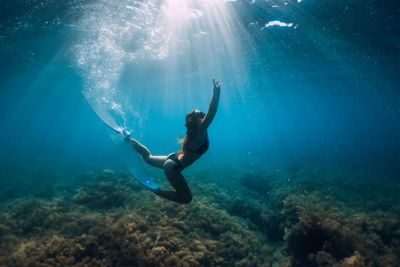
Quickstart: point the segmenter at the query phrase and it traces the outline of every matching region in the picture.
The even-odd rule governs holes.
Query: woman
[[[179,152],[173,153],[167,156],[153,156],[147,148],[136,140],[127,135],[125,139],[132,144],[135,149],[143,158],[147,163],[156,167],[164,169],[164,172],[175,191],[169,191],[157,189],[154,193],[169,200],[184,204],[190,203],[192,199],[192,196],[188,185],[181,173],[183,169],[189,166],[202,156],[207,151],[209,144],[207,129],[211,123],[216,113],[220,95],[220,83],[213,78],[213,83],[214,87],[211,102],[207,114],[202,113],[198,110],[194,110],[186,116],[186,122],[185,126],[187,127],[186,137],[182,141],[182,148]]]

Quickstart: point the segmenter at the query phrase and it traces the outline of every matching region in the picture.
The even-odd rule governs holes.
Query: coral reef
[[[399,221],[400,217],[396,214],[388,214],[381,216],[377,221],[374,213],[368,214],[354,214],[347,216],[335,208],[325,207],[318,203],[319,199],[312,196],[292,196],[286,199],[283,211],[286,219],[285,238],[288,252],[293,256],[293,266],[300,266],[395,266],[398,259],[399,244],[398,233],[400,229]],[[388,226],[380,228],[383,225]]]
[[[286,219],[285,238],[287,242],[287,247],[290,254],[293,255],[293,266],[313,266],[330,265],[338,260],[351,256],[355,249],[357,241],[356,235],[351,230],[349,222],[345,220],[337,210],[329,210],[324,209],[319,205],[300,197],[292,195],[285,200],[283,212]]]
[[[271,189],[270,183],[273,178],[273,176],[264,176],[258,175],[251,173],[249,173],[242,176],[241,176],[240,180],[240,184],[246,188],[253,191],[260,193],[262,195],[267,195]]]
[[[87,206],[88,208],[95,209],[109,209],[115,207],[121,207],[129,196],[129,194],[126,188],[117,187],[114,183],[110,182],[102,182],[97,185],[86,186],[79,191],[73,198],[74,202],[78,204]]]
[[[374,192],[355,190],[361,185],[355,182],[353,187],[342,180],[319,171],[296,167],[275,175],[258,173],[229,175],[231,179],[214,179],[213,175],[189,174],[187,178],[195,197],[191,205],[181,205],[164,200],[142,188],[132,177],[123,173],[116,173],[109,170],[72,179],[72,183],[55,189],[56,195],[52,198],[15,198],[2,205],[0,216],[0,265],[10,266],[258,266],[398,266],[400,251],[400,220],[396,195],[392,193],[382,202],[384,208],[379,210],[379,205],[370,203],[367,208],[361,206],[362,200],[374,196],[378,199],[386,192],[394,192],[386,188],[375,187]],[[164,182],[160,186],[167,187],[168,183]],[[343,194],[344,189],[352,194]]]
[[[264,263],[264,256],[261,247],[253,233],[230,219],[229,215],[224,212],[205,207],[200,204],[192,208],[182,209],[174,205],[164,205],[160,199],[154,201],[154,205],[160,204],[158,208],[150,212],[133,213],[122,215],[87,215],[78,222],[88,231],[79,231],[73,226],[59,225],[60,229],[55,229],[55,233],[49,233],[40,238],[31,238],[16,245],[14,252],[0,263],[14,264],[18,266],[33,265],[38,262],[53,266],[76,265],[122,266],[127,265],[150,266],[154,265],[167,266],[198,266],[211,265],[230,266],[240,261],[245,265],[259,265]],[[65,233],[75,232],[74,236],[65,235]],[[168,216],[168,212],[174,212],[176,216]],[[53,210],[48,206],[47,210]],[[40,212],[42,208],[34,212]]]

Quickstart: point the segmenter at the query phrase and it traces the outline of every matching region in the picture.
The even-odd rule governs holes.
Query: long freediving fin
[[[124,140],[124,135],[125,130],[121,121],[116,118],[117,117],[114,111],[107,108],[107,103],[98,102],[87,94],[88,93],[83,92],[86,99],[92,108],[101,120],[113,131],[110,136],[117,148],[127,167],[135,179],[148,188],[153,191],[159,190],[159,186],[155,183],[152,180],[146,169],[145,169],[143,160],[136,151],[132,148],[130,144]]]

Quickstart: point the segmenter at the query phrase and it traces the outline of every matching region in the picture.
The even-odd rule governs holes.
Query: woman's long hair
[[[187,150],[189,145],[200,124],[205,115],[204,113],[197,110],[195,110],[191,112],[186,116],[186,124],[185,124],[187,128],[186,136],[182,139],[178,140],[180,141],[178,142],[182,144],[182,148],[179,152],[179,154],[184,154]]]

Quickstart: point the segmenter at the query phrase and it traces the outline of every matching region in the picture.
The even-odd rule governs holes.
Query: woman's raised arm
[[[207,129],[211,123],[214,118],[218,108],[219,99],[220,95],[220,90],[221,84],[213,78],[213,85],[214,85],[212,97],[209,108],[202,122],[201,126],[203,129]]]

